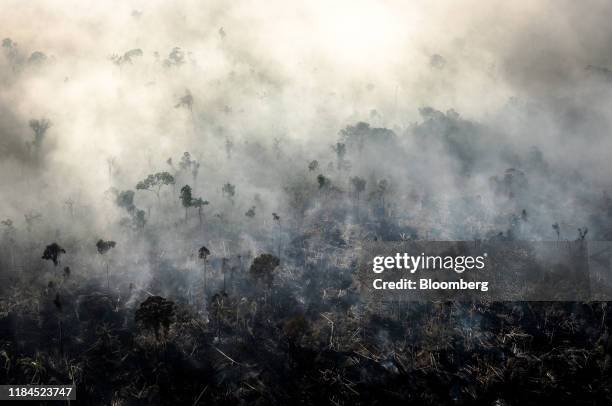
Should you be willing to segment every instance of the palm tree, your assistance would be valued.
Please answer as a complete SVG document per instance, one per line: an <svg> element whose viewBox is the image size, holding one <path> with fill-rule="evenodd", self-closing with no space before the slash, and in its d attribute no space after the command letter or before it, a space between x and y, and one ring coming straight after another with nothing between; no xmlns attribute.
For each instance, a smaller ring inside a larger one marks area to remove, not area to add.
<svg viewBox="0 0 612 406"><path fill-rule="evenodd" d="M105 241L101 239L96 243L96 247L99 254L102 255L106 254L109 251L116 246L116 242L114 241ZM107 289L110 290L110 278L109 265L109 261L106 261L107 286Z"/></svg>

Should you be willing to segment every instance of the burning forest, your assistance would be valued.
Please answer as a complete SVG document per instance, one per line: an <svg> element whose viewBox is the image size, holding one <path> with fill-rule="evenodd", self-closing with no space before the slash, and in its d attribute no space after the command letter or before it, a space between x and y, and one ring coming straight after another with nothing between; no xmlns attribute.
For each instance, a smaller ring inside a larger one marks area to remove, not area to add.
<svg viewBox="0 0 612 406"><path fill-rule="evenodd" d="M511 5L474 2L401 5L394 2L273 2L264 4L184 1L85 3L69 0L56 3L7 1L0 12L0 257L0 385L74 385L78 405L318 404L341 405L397 404L464 405L609 404L612 400L612 319L606 300L538 301L367 301L356 270L367 243L447 241L488 242L551 242L561 249L612 240L610 69L608 5L540 2ZM598 267L611 272L609 252L591 250Z"/></svg>

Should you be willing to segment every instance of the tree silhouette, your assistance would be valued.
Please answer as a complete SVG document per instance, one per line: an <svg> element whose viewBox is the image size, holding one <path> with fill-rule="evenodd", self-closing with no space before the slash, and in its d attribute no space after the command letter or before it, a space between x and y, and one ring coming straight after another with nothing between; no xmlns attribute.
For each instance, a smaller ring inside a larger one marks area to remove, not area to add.
<svg viewBox="0 0 612 406"><path fill-rule="evenodd" d="M113 54L108 58L116 65L121 67L125 64L132 64L135 57L139 57L143 55L142 49L133 49L126 52L122 55Z"/></svg>
<svg viewBox="0 0 612 406"><path fill-rule="evenodd" d="M24 214L24 216L26 223L26 229L28 233L32 231L32 228L38 220L39 221L42 217L43 216L39 213L29 212L31 213Z"/></svg>
<svg viewBox="0 0 612 406"><path fill-rule="evenodd" d="M132 220L137 229L143 229L146 224L146 216L144 210L136 209L136 210L132 218Z"/></svg>
<svg viewBox="0 0 612 406"><path fill-rule="evenodd" d="M97 241L96 246L98 253L102 255L108 252L108 251L116 246L116 242L114 241L105 241L101 239Z"/></svg>
<svg viewBox="0 0 612 406"><path fill-rule="evenodd" d="M195 182L197 178L200 166L200 163L194 159L191 158L191 154L185 151L179 163L179 168L183 171L190 171Z"/></svg>
<svg viewBox="0 0 612 406"><path fill-rule="evenodd" d="M198 250L198 257L203 260L204 266L204 291L207 292L207 264L208 258L211 254L211 253L207 247L203 246Z"/></svg>
<svg viewBox="0 0 612 406"><path fill-rule="evenodd" d="M359 201L360 194L365 190L366 183L365 179L356 176L356 177L351 178L351 183L356 196L356 200Z"/></svg>
<svg viewBox="0 0 612 406"><path fill-rule="evenodd" d="M57 243L53 242L52 244L46 246L41 259L47 260L51 260L56 267L59 263L60 255L66 253L66 250L61 247Z"/></svg>
<svg viewBox="0 0 612 406"><path fill-rule="evenodd" d="M198 210L199 223L201 226L202 222L202 213L203 207L209 204L209 202L200 198L193 198L191 202L191 206L197 208Z"/></svg>
<svg viewBox="0 0 612 406"><path fill-rule="evenodd" d="M13 71L17 71L17 66L22 58L20 57L20 53L18 48L18 44L10 38L4 38L2 42L2 47L8 60L9 60L12 66Z"/></svg>
<svg viewBox="0 0 612 406"><path fill-rule="evenodd" d="M222 191L223 195L227 197L229 201L233 204L234 203L233 198L234 197L236 192L236 186L228 182L222 186Z"/></svg>
<svg viewBox="0 0 612 406"><path fill-rule="evenodd" d="M308 168L310 172L316 171L319 167L319 163L317 160L313 160L308 164Z"/></svg>
<svg viewBox="0 0 612 406"><path fill-rule="evenodd" d="M274 138L273 143L273 149L275 153L277 159L279 159L281 155L281 147L282 139L278 138Z"/></svg>
<svg viewBox="0 0 612 406"><path fill-rule="evenodd" d="M271 254L266 253L258 256L254 259L250 267L249 272L252 277L256 280L265 283L269 287L271 287L274 278L273 271L279 266L280 262L279 258Z"/></svg>
<svg viewBox="0 0 612 406"><path fill-rule="evenodd" d="M256 214L256 206L251 206L247 211L246 213L245 211L245 216L249 217L250 218L254 218Z"/></svg>
<svg viewBox="0 0 612 406"><path fill-rule="evenodd" d="M179 47L174 47L170 53L169 54L167 59L165 59L163 63L165 67L176 67L180 66L185 63L185 54L183 50Z"/></svg>
<svg viewBox="0 0 612 406"><path fill-rule="evenodd" d="M560 237L560 227L559 223L556 223L552 224L552 227L555 232L557 236L557 241L559 241Z"/></svg>
<svg viewBox="0 0 612 406"><path fill-rule="evenodd" d="M184 107L188 109L190 111L192 111L192 107L193 105L194 99L189 89L186 89L185 94L185 95L180 98L178 103L175 106L175 108L179 108Z"/></svg>
<svg viewBox="0 0 612 406"><path fill-rule="evenodd" d="M48 59L46 54L40 51L35 51L33 52L32 52L27 61L29 65L39 65L43 63Z"/></svg>
<svg viewBox="0 0 612 406"><path fill-rule="evenodd" d="M163 327L163 336L167 336L170 326L175 319L176 308L175 303L160 296L151 296L141 303L135 314L135 321L142 326L142 327L153 331L157 340L160 340L160 333Z"/></svg>
<svg viewBox="0 0 612 406"><path fill-rule="evenodd" d="M135 192L131 190L127 190L119 192L116 198L116 204L120 207L125 209L129 214L133 213L135 209L134 200Z"/></svg>
<svg viewBox="0 0 612 406"><path fill-rule="evenodd" d="M107 167L108 170L109 184L113 185L112 184L112 176L114 171L115 163L116 158L113 156L111 156L106 159Z"/></svg>
<svg viewBox="0 0 612 406"><path fill-rule="evenodd" d="M344 168L345 164L344 158L346 154L346 144L338 142L333 146L332 147L332 148L336 154L337 158L337 168L338 170L342 170Z"/></svg>
<svg viewBox="0 0 612 406"><path fill-rule="evenodd" d="M117 245L115 241L105 241L101 239L97 241L96 246L97 250L100 255L104 255L105 254ZM109 263L110 262L106 261L107 286L107 289L110 289L110 278Z"/></svg>
<svg viewBox="0 0 612 406"><path fill-rule="evenodd" d="M226 137L225 142L225 147L226 155L228 160L231 159L231 155L233 147L234 144L230 138Z"/></svg>
<svg viewBox="0 0 612 406"><path fill-rule="evenodd" d="M281 224L281 220L280 216L276 213L272 213L273 220L276 222L277 222L279 228L278 235L278 251L279 261L281 257L281 235L282 237L281 231L282 233Z"/></svg>
<svg viewBox="0 0 612 406"><path fill-rule="evenodd" d="M29 121L29 125L32 130L34 134L33 140L28 144L34 151L35 156L38 157L43 142L47 131L51 126L51 122L45 118L40 119L33 119Z"/></svg>
<svg viewBox="0 0 612 406"><path fill-rule="evenodd" d="M331 180L322 174L318 174L317 179L318 187L321 192L327 192L331 187Z"/></svg>
<svg viewBox="0 0 612 406"><path fill-rule="evenodd" d="M188 208L191 207L193 199L192 194L192 190L190 186L188 185L184 185L181 189L179 199L180 199L182 204L185 209L185 220L187 220L188 216Z"/></svg>
<svg viewBox="0 0 612 406"><path fill-rule="evenodd" d="M389 184L387 180L383 179L378 181L376 188L374 192L377 197L380 201L382 208L382 212L384 217L386 214L386 195L388 194L389 188Z"/></svg>

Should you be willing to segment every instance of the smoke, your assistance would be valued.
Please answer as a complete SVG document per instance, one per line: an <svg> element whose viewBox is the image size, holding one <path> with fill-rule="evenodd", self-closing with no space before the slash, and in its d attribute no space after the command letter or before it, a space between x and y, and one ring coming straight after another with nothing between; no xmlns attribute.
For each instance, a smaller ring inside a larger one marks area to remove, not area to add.
<svg viewBox="0 0 612 406"><path fill-rule="evenodd" d="M335 213L324 206L351 204L350 177L359 176L368 182L363 198L382 202L388 191L392 207L382 208L384 216L393 215L411 226L390 234L417 232L421 238L485 238L488 233L514 228L526 238L546 239L553 235L550 224L561 222L570 230L594 222L591 213L603 190L609 190L611 40L612 32L606 19L612 10L608 2L539 1L535 2L352 1L264 2L136 1L5 2L0 20L4 40L0 60L0 168L2 172L0 217L13 219L18 229L26 230L25 213L41 213L36 240L76 234L84 246L101 238L117 239L119 248L130 241L116 236L132 226L129 213L115 204L116 192L131 190L150 173L168 171L176 176L176 185L162 188L160 203L148 192L137 191L134 204L147 215L146 244L137 244L139 252L157 250L179 256L180 237L171 234L184 215L177 193L184 184L192 184L194 196L210 201L204 210L205 226L184 239L203 242L226 231L241 235L236 250L270 250L295 238L293 229L312 227ZM347 169L340 169L332 146L341 139L338 131L362 121L394 132L391 144L367 143L363 150L349 144ZM51 122L37 154L29 146L34 136L28 122L45 118ZM200 164L198 175L177 169L185 150ZM316 175L325 173L337 189L317 190ZM340 218L345 237L359 218L353 214ZM236 196L230 200L220 189L228 182L236 186ZM279 212L286 228L278 230L270 213ZM136 269L154 267L129 256ZM317 159L321 169L310 174L307 165ZM524 209L530 225L516 225ZM316 196L317 204L304 204L304 196ZM252 206L258 207L254 218L243 215ZM528 186L520 186L523 174Z"/></svg>

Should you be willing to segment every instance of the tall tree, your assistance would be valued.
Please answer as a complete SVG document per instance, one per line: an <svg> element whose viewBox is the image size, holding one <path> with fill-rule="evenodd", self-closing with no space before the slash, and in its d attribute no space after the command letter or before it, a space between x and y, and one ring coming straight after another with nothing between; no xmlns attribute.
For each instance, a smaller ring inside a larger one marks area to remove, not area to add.
<svg viewBox="0 0 612 406"><path fill-rule="evenodd" d="M273 221L277 222L278 228L278 255L279 261L280 263L281 253L281 243L282 233L281 224L281 220L280 216L276 213L272 213Z"/></svg>
<svg viewBox="0 0 612 406"><path fill-rule="evenodd" d="M351 182L354 192L355 192L356 200L359 201L360 194L365 190L366 182L366 180L357 176L352 178L351 177Z"/></svg>
<svg viewBox="0 0 612 406"><path fill-rule="evenodd" d="M226 137L225 142L225 149L226 155L228 160L231 159L231 155L233 147L234 144L233 144L232 140L228 137Z"/></svg>
<svg viewBox="0 0 612 406"><path fill-rule="evenodd" d="M346 154L346 144L339 142L335 144L332 148L336 154L337 158L337 168L340 172L344 167L345 165L345 161L344 158Z"/></svg>
<svg viewBox="0 0 612 406"><path fill-rule="evenodd" d="M187 220L188 216L188 211L189 207L192 207L193 198L192 193L192 188L188 185L184 185L181 189L179 198L181 201L182 205L185 209L185 220Z"/></svg>
<svg viewBox="0 0 612 406"><path fill-rule="evenodd" d="M116 246L116 242L114 241L105 241L101 239L97 241L96 246L98 253L103 256L109 251ZM106 263L107 285L107 289L110 289L110 280L109 261L105 261Z"/></svg>
<svg viewBox="0 0 612 406"><path fill-rule="evenodd" d="M210 250L207 247L203 246L198 250L198 257L203 260L204 268L204 288L205 294L207 291L207 266L208 258L211 254Z"/></svg>
<svg viewBox="0 0 612 406"><path fill-rule="evenodd" d="M38 157L45 137L46 133L51 126L51 122L45 118L40 119L33 119L29 121L29 125L32 130L34 134L33 139L28 145L32 148L36 157Z"/></svg>

